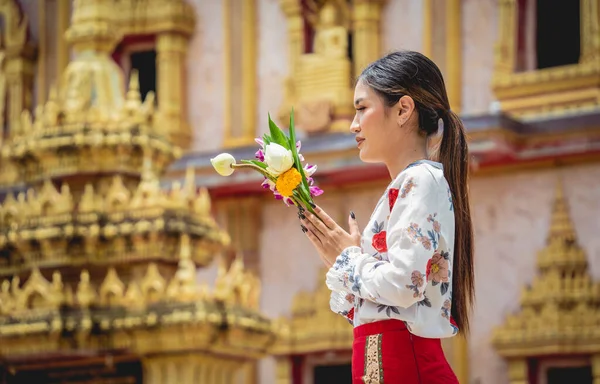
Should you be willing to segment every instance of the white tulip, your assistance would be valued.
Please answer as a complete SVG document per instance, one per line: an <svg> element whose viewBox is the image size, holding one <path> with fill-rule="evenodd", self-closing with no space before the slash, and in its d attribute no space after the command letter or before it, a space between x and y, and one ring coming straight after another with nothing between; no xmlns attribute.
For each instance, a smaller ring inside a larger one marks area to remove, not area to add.
<svg viewBox="0 0 600 384"><path fill-rule="evenodd" d="M268 171L275 176L277 176L285 172L291 168L294 163L292 151L287 149L279 144L271 143L266 146L265 151L265 162L267 165L267 171Z"/></svg>
<svg viewBox="0 0 600 384"><path fill-rule="evenodd" d="M232 165L236 164L236 160L231 154L227 153L222 153L213 158L210 159L211 163L216 171L218 173L223 176L230 176L234 171Z"/></svg>

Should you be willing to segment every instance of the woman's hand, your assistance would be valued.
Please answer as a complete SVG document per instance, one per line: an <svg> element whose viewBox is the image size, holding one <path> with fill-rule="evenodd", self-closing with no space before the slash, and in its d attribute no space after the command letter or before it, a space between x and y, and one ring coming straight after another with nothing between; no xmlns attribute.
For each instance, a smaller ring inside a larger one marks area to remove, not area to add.
<svg viewBox="0 0 600 384"><path fill-rule="evenodd" d="M350 212L349 223L350 234L341 227L323 210L317 206L313 210L322 220L320 220L309 212L305 211L299 215L303 232L305 233L318 252L320 257L327 267L331 267L335 262L337 256L341 254L344 249L351 246L360 246L361 242L361 235L354 213Z"/></svg>

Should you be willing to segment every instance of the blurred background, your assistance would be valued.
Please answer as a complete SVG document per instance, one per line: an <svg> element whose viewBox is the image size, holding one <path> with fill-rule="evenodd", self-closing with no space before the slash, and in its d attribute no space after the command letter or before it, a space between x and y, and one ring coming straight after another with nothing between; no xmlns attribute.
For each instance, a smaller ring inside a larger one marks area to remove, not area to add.
<svg viewBox="0 0 600 384"><path fill-rule="evenodd" d="M272 198L255 173L237 171L227 179L216 174L208 160L224 150L239 159L251 159L258 148L254 140L268 130L268 113L285 129L293 106L303 154L309 163L318 165L316 181L326 192L316 200L344 226L350 209L364 226L390 179L384 166L361 164L349 127L353 116L353 80L368 63L392 50L411 49L425 53L443 70L452 108L462 116L470 138L472 211L476 238L476 302L470 335L443 340L445 352L462 384L600 384L600 60L600 0L0 0L0 348L0 383L94 383L321 384L350 383L352 326L330 311L322 264L300 229L295 210Z"/></svg>

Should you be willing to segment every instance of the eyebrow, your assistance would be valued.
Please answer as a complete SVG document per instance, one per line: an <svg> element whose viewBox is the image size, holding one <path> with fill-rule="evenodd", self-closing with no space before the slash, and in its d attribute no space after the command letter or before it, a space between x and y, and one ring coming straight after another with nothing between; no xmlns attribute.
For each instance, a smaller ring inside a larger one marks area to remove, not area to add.
<svg viewBox="0 0 600 384"><path fill-rule="evenodd" d="M364 98L359 98L355 100L354 103L355 107L357 105L362 101L363 101Z"/></svg>

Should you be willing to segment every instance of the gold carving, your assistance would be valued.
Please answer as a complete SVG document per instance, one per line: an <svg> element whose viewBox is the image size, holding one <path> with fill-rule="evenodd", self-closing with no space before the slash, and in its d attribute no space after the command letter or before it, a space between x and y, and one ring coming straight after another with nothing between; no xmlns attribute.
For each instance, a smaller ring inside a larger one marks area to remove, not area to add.
<svg viewBox="0 0 600 384"><path fill-rule="evenodd" d="M530 287L524 289L521 298L521 310L519 314L509 316L503 325L495 330L492 342L499 354L508 359L511 383L525 383L527 376L526 359L532 357L559 355L600 355L599 340L596 330L600 315L598 308L600 301L600 284L593 282L588 272L588 263L584 251L578 244L561 185L558 184L546 247L538 253L537 263L540 273L534 279Z"/></svg>
<svg viewBox="0 0 600 384"><path fill-rule="evenodd" d="M219 265L217 278L215 284L215 297L220 300L229 305L236 305L253 309L258 311L261 285L260 280L253 272L245 270L244 263L242 258L239 254L233 261L228 270L223 259Z"/></svg>
<svg viewBox="0 0 600 384"><path fill-rule="evenodd" d="M495 69L493 79L493 88L503 110L515 116L525 116L545 114L558 114L577 109L581 110L593 108L600 104L600 89L598 85L600 77L600 44L598 31L600 19L598 8L598 0L581 0L581 56L578 64L521 72L516 72L516 48L518 24L518 15L516 0L502 0L498 2L499 25L499 36L495 49Z"/></svg>
<svg viewBox="0 0 600 384"><path fill-rule="evenodd" d="M75 0L71 24L66 35L76 54L44 102L32 113L22 105L18 108L17 123L10 122L10 134L1 149L3 171L13 165L19 183L0 205L0 245L8 254L0 268L0 353L5 358L55 355L72 343L78 349L101 353L126 350L134 356L193 355L211 358L207 368L222 367L224 383L235 382L231 373L240 366L246 374L248 363L263 356L276 334L271 321L259 312L260 280L239 260L223 271L218 290L198 281L195 268L209 265L231 241L212 216L210 195L205 188L197 189L193 168L189 168L184 181L165 188L160 182L162 172L182 151L172 142L187 136L178 124L186 114L184 92L187 40L194 27L194 10L184 0L128 0L108 3L100 0ZM111 51L125 34L157 33L160 104L157 109L153 92L142 102L137 72L131 74L127 88L120 68L111 60ZM194 373L192 364L179 371L168 365L180 382L193 382L213 375ZM0 1L0 12L8 29L17 19L7 19L7 1ZM5 75L8 97L13 78L8 71L0 73ZM5 52L4 64L9 63L10 53L0 46L0 62ZM148 381L163 382L159 373L154 372Z"/></svg>
<svg viewBox="0 0 600 384"><path fill-rule="evenodd" d="M380 54L380 34L379 25L382 1L358 1L351 5L347 2L338 0L328 0L323 2L309 1L305 7L296 0L281 0L281 5L287 18L290 43L290 77L286 80L284 104L281 109L280 119L286 122L291 104L297 108L297 126L309 133L323 132L329 130L347 130L352 114L352 79L371 61L375 60ZM312 53L304 53L303 12L305 12L315 31ZM351 33L353 37L353 61L348 56L348 38Z"/></svg>
<svg viewBox="0 0 600 384"><path fill-rule="evenodd" d="M294 297L292 305L292 315L290 319L285 318L279 320L279 337L271 352L277 355L287 355L313 353L335 350L352 350L353 329L346 319L330 310L329 303L331 292L326 286L324 277L327 269L322 269L318 275L317 289L313 292L300 292Z"/></svg>

